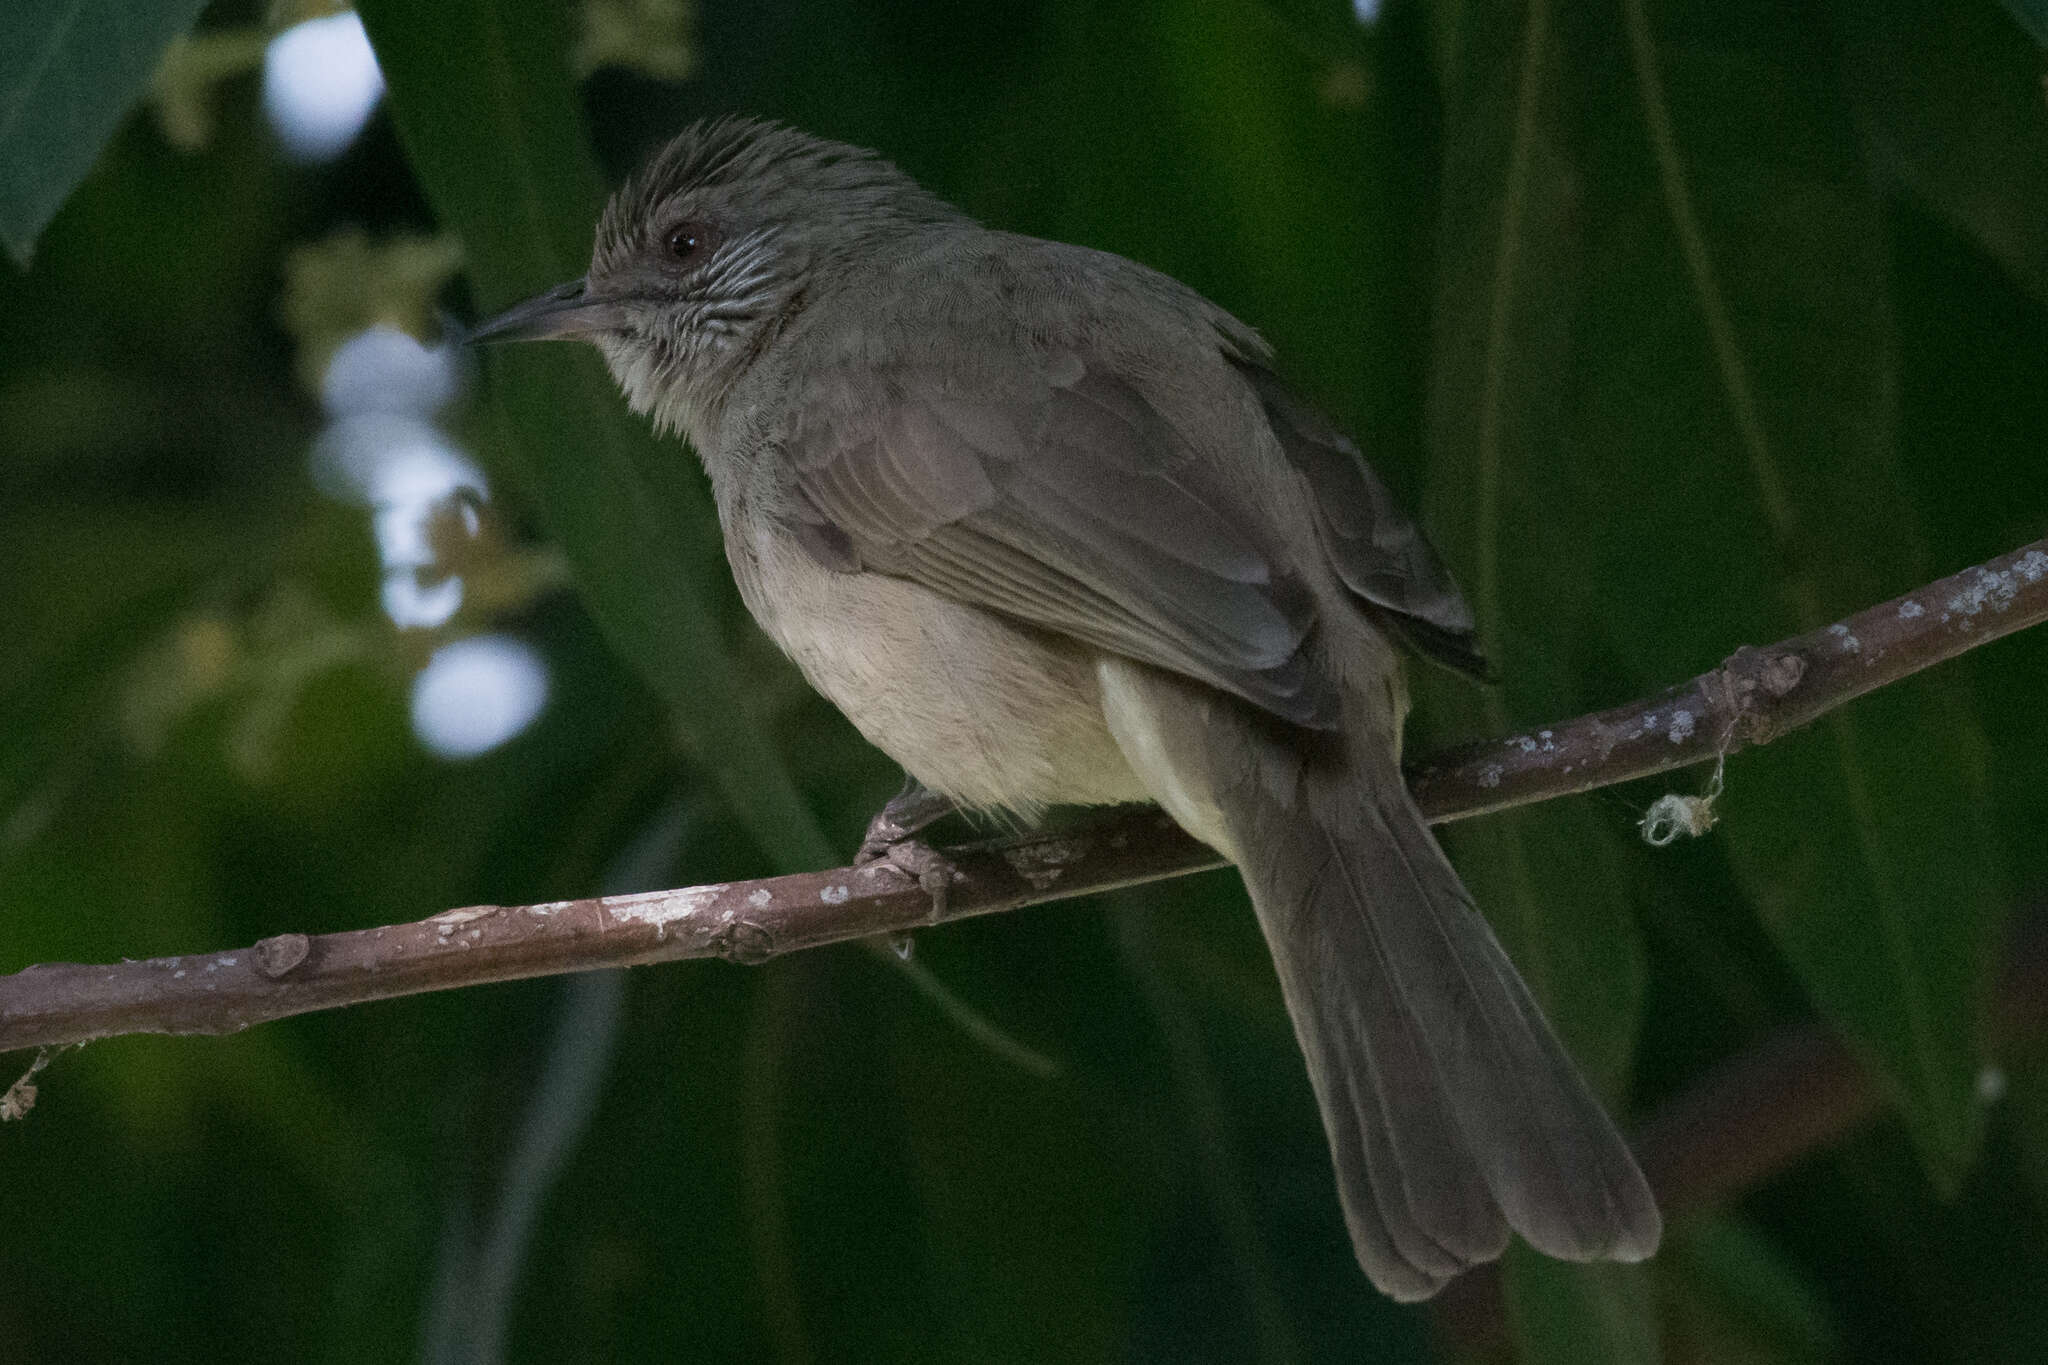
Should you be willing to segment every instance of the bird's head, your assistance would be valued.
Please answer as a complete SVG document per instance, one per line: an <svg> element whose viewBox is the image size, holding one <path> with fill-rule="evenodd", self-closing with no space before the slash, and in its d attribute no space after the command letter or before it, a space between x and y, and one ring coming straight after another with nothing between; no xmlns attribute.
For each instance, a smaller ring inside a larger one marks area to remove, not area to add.
<svg viewBox="0 0 2048 1365"><path fill-rule="evenodd" d="M728 117L695 124L674 139L611 198L598 225L589 273L515 306L471 332L473 341L580 338L597 345L635 412L651 414L660 429L696 429L740 375L808 301L891 236L934 223L962 220L959 214L871 152L758 120Z"/></svg>

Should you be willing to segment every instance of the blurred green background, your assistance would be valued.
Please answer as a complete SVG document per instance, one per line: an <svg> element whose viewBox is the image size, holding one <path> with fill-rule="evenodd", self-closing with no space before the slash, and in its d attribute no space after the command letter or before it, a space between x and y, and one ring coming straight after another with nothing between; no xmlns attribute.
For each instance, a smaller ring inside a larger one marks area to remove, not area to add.
<svg viewBox="0 0 2048 1365"><path fill-rule="evenodd" d="M603 189L692 117L740 110L874 147L991 224L1118 251L1180 276L1265 332L1297 385L1344 422L1429 525L1474 599L1505 685L1489 694L1426 672L1411 747L1510 732L1631 697L2041 536L2048 525L2048 15L2038 0L1631 0L1591 5L1433 0L1000 0L958 7L865 0L454 0L435 6L214 3L123 5L13 0L0 25L0 407L0 965L140 957L418 917L449 907L712 881L843 861L898 778L753 632L730 587L695 461L630 418L592 357L543 347L472 359L434 348L437 309L470 316L580 272ZM1997 1026L2004 945L2048 887L2048 632L1986 648L1729 765L1718 831L1655 851L1633 829L1644 804L1701 773L1455 827L1446 840L1571 1044L1631 1121L1693 1091L1716 1066L1817 1020L1843 1038L1887 1101L1883 1116L1672 1226L1664 1255L1638 1271L1569 1269L1514 1255L1505 1280L1421 1309L1379 1301L1350 1261L1312 1101L1254 922L1228 873L977 921L920 936L912 974L852 948L747 968L709 962L380 1004L213 1039L114 1039L51 1060L31 1116L0 1128L0 1337L7 1360L1329 1360L2014 1361L2048 1359L2048 1076L2040 1037ZM1803 1083L1756 1109L1756 1129L1802 1122Z"/></svg>

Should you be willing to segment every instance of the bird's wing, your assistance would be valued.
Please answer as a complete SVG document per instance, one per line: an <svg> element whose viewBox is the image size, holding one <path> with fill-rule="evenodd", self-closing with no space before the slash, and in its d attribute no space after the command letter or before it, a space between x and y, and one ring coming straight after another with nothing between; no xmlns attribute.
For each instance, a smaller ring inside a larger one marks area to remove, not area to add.
<svg viewBox="0 0 2048 1365"><path fill-rule="evenodd" d="M1051 350L995 379L969 384L953 381L935 364L906 363L824 379L788 433L785 452L797 495L788 523L812 555L831 568L897 574L949 596L1217 686L1295 724L1323 728L1336 722L1336 689L1304 656L1316 606L1308 589L1262 552L1223 498L1203 485L1192 451L1139 390L1102 360L1071 350Z"/></svg>
<svg viewBox="0 0 2048 1365"><path fill-rule="evenodd" d="M1323 546L1341 581L1423 655L1485 681L1492 675L1478 647L1471 608L1419 527L1398 505L1353 443L1317 412L1296 398L1264 366L1240 360L1234 364L1256 391L1283 452L1310 484Z"/></svg>

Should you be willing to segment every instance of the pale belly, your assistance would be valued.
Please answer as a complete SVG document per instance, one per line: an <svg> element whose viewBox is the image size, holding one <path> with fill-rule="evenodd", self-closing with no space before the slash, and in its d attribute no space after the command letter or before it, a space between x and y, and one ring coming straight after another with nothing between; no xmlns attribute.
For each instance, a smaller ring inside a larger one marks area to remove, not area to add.
<svg viewBox="0 0 2048 1365"><path fill-rule="evenodd" d="M819 565L801 548L771 531L731 559L743 596L758 622L819 690L871 741L921 782L970 808L1007 809L1029 819L1047 806L1150 800L1151 793L1122 753L1106 722L1094 651L954 602L916 584L875 574L834 572Z"/></svg>

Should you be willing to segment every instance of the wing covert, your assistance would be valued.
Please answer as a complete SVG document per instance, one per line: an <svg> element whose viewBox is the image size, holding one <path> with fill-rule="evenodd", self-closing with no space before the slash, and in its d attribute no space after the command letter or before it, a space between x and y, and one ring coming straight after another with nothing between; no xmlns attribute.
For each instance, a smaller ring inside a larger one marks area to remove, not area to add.
<svg viewBox="0 0 2048 1365"><path fill-rule="evenodd" d="M1347 589L1371 605L1423 655L1482 680L1491 680L1491 670L1479 650L1471 608L1420 527L1398 504L1354 444L1316 411L1293 396L1269 370L1239 360L1235 364L1257 393L1282 450L1310 484L1326 552Z"/></svg>
<svg viewBox="0 0 2048 1365"><path fill-rule="evenodd" d="M793 522L798 538L821 564L899 575L944 594L1221 687L1290 722L1324 729L1336 721L1336 690L1311 670L1303 648L1314 622L1314 602L1306 587L1280 571L1242 530L1214 491L1200 486L1179 437L1138 390L1100 364L1066 351L1052 353L1039 370L969 391L933 371L903 367L861 391L827 389L793 431L787 449L798 496Z"/></svg>

